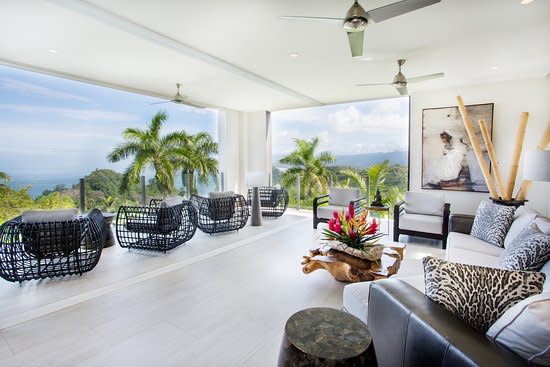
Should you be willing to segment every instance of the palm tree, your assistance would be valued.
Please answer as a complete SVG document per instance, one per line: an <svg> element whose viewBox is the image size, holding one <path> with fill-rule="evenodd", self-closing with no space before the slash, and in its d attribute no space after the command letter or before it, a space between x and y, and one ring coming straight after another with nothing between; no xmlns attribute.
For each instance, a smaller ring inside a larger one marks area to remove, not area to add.
<svg viewBox="0 0 550 367"><path fill-rule="evenodd" d="M190 193L197 193L197 188L195 184L195 173L200 183L208 184L211 175L218 175L218 160L212 156L218 154L218 145L213 139L211 135L205 132L201 132L194 135L188 135L183 145L176 149L175 165L182 170L182 182L185 182L186 176L189 175Z"/></svg>
<svg viewBox="0 0 550 367"><path fill-rule="evenodd" d="M114 148L107 158L111 162L118 162L128 158L133 157L133 161L124 172L121 184L121 191L128 192L131 185L139 182L139 178L147 167L153 168L155 175L155 180L160 192L166 195L174 190L174 178L176 167L174 163L175 151L190 138L185 132L174 132L160 137L160 132L162 125L167 120L167 114L162 111L156 113L145 130L134 128L128 128L124 130L123 136L126 141Z"/></svg>
<svg viewBox="0 0 550 367"><path fill-rule="evenodd" d="M390 167L390 164L388 160L374 164L367 168L367 173L369 177L370 181L370 198L373 198L377 188L380 188L383 192L383 187L386 176Z"/></svg>
<svg viewBox="0 0 550 367"><path fill-rule="evenodd" d="M6 186L10 183L11 179L9 175L8 174L4 172L0 172L0 185Z"/></svg>
<svg viewBox="0 0 550 367"><path fill-rule="evenodd" d="M305 194L309 197L313 196L313 192L325 192L328 188L328 181L331 175L330 171L327 169L326 165L335 161L335 159L330 152L322 152L315 154L319 144L319 138L312 138L311 140L299 139L294 139L296 146L296 150L281 159L280 163L292 166L281 175L281 180L284 186L290 186L295 183L296 177L300 176L301 188L301 197Z"/></svg>
<svg viewBox="0 0 550 367"><path fill-rule="evenodd" d="M345 177L346 181L346 186L350 186L357 187L361 189L361 191L366 193L367 189L367 185L365 180L357 170L349 168L339 170L339 174Z"/></svg>

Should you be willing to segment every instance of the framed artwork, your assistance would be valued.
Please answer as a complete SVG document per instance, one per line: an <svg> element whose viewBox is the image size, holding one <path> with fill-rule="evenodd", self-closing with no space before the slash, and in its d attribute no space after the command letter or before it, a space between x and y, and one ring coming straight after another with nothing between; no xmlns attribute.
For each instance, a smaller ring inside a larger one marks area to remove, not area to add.
<svg viewBox="0 0 550 367"><path fill-rule="evenodd" d="M423 109L422 114L422 189L429 189L462 191L483 192L489 192L462 120L458 107L450 107ZM490 168L490 162L481 133L478 121L484 117L492 137L493 121L493 103L465 106L469 113L479 142L482 148L486 160Z"/></svg>

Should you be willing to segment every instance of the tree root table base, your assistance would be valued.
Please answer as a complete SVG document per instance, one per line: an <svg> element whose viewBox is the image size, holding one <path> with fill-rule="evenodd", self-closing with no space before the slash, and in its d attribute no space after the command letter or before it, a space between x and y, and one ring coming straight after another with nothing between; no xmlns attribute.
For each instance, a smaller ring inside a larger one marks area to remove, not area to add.
<svg viewBox="0 0 550 367"><path fill-rule="evenodd" d="M404 245L399 244L385 246L383 257L379 261L375 262L353 256L340 251L335 250L327 246L324 246L310 250L310 255L303 257L302 266L302 271L307 274L319 269L323 269L329 272L336 280L344 282L353 282L370 281L380 279L385 279L397 273L400 266L403 255Z"/></svg>

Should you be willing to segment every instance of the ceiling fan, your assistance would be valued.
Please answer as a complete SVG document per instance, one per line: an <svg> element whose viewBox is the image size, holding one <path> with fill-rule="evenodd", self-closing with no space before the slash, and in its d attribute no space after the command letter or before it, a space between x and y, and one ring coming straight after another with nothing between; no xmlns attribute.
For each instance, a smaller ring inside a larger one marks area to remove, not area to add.
<svg viewBox="0 0 550 367"><path fill-rule="evenodd" d="M406 78L404 74L402 73L401 68L406 61L405 59L399 59L397 61L399 68L398 72L391 83L379 83L359 84L355 86L370 86L387 85L394 86L397 90L401 96L408 95L407 84L410 83L415 83L444 77L444 73L437 73L420 76L410 78Z"/></svg>
<svg viewBox="0 0 550 367"><path fill-rule="evenodd" d="M364 31L370 21L379 22L417 10L440 2L442 0L403 0L391 4L367 11L358 3L358 0L354 0L353 4L347 12L344 18L324 17L298 16L281 16L280 19L291 20L305 20L333 22L342 23L344 29L347 33L352 55L354 57L363 55L363 47Z"/></svg>
<svg viewBox="0 0 550 367"><path fill-rule="evenodd" d="M201 106L188 101L186 96L181 95L180 92L180 88L181 84L180 83L176 83L177 89L177 91L175 95L171 100L152 103L150 104L152 105L168 103L171 103L182 104L198 108L204 108L204 106Z"/></svg>

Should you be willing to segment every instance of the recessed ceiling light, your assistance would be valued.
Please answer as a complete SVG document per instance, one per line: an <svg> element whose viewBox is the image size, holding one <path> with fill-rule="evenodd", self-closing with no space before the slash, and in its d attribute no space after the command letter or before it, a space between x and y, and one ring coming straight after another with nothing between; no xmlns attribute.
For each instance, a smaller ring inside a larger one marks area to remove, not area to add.
<svg viewBox="0 0 550 367"><path fill-rule="evenodd" d="M292 52L293 53L289 53L289 57L293 58L297 58L299 55L298 53Z"/></svg>
<svg viewBox="0 0 550 367"><path fill-rule="evenodd" d="M57 50L53 49L48 49L48 52L53 54L57 53Z"/></svg>
<svg viewBox="0 0 550 367"><path fill-rule="evenodd" d="M520 4L525 5L529 4L535 0L522 0L520 3Z"/></svg>
<svg viewBox="0 0 550 367"><path fill-rule="evenodd" d="M498 66L493 66L492 65L491 70L498 70L499 69Z"/></svg>

